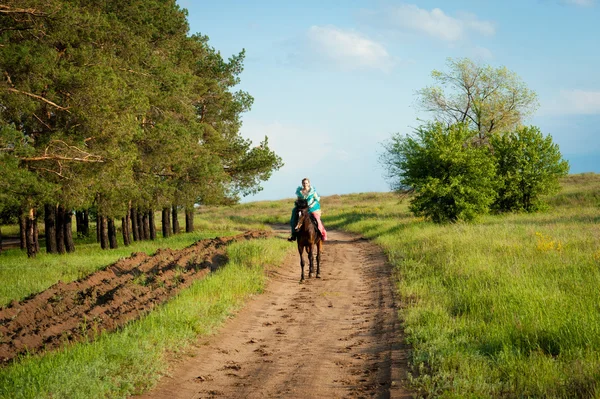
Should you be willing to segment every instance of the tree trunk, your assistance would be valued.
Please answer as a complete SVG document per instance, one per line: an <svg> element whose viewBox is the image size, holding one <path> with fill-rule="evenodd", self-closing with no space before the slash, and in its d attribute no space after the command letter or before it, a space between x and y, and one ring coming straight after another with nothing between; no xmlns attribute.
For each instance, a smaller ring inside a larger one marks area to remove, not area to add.
<svg viewBox="0 0 600 399"><path fill-rule="evenodd" d="M28 216L26 218L26 242L27 256L31 258L36 256L34 236L34 209L30 208Z"/></svg>
<svg viewBox="0 0 600 399"><path fill-rule="evenodd" d="M148 213L149 226L150 230L150 238L151 240L155 240L156 238L156 228L155 223L154 210L150 210Z"/></svg>
<svg viewBox="0 0 600 399"><path fill-rule="evenodd" d="M33 239L35 247L35 252L38 253L40 252L39 237L37 214L37 213L34 209L33 229Z"/></svg>
<svg viewBox="0 0 600 399"><path fill-rule="evenodd" d="M128 229L128 217L123 217L121 220L122 226L122 230L123 242L124 246L128 246L130 245Z"/></svg>
<svg viewBox="0 0 600 399"><path fill-rule="evenodd" d="M56 234L57 252L60 254L66 254L65 241L65 211L63 205L58 205L56 213Z"/></svg>
<svg viewBox="0 0 600 399"><path fill-rule="evenodd" d="M170 223L170 217L169 213L170 209L166 207L162 209L162 228L163 238L166 238L170 236L170 230L171 232Z"/></svg>
<svg viewBox="0 0 600 399"><path fill-rule="evenodd" d="M88 211L87 209L82 211L83 215L82 226L82 233L84 237L89 237L89 209Z"/></svg>
<svg viewBox="0 0 600 399"><path fill-rule="evenodd" d="M84 210L82 211L76 211L76 229L78 237L89 237L89 210Z"/></svg>
<svg viewBox="0 0 600 399"><path fill-rule="evenodd" d="M76 224L76 230L78 238L83 236L83 215L82 211L77 211L75 212Z"/></svg>
<svg viewBox="0 0 600 399"><path fill-rule="evenodd" d="M137 219L137 212L135 208L131 208L130 211L131 226L131 230L133 235L133 241L139 241L140 239L138 234Z"/></svg>
<svg viewBox="0 0 600 399"><path fill-rule="evenodd" d="M27 224L27 217L23 214L19 216L20 234L20 249L24 250L27 248L26 245L27 239L26 235L27 229L26 222Z"/></svg>
<svg viewBox="0 0 600 399"><path fill-rule="evenodd" d="M143 225L144 227L143 218L143 213L138 207L137 212L137 222L138 232L138 236L140 240L145 240L144 231Z"/></svg>
<svg viewBox="0 0 600 399"><path fill-rule="evenodd" d="M100 240L101 248L104 249L108 249L109 245L108 229L107 222L107 218L104 216L99 216L100 232Z"/></svg>
<svg viewBox="0 0 600 399"><path fill-rule="evenodd" d="M180 230L179 225L177 208L174 204L172 207L172 224L173 234L178 234Z"/></svg>
<svg viewBox="0 0 600 399"><path fill-rule="evenodd" d="M75 251L75 247L72 232L72 210L64 210L64 232L65 248L67 252L71 253Z"/></svg>
<svg viewBox="0 0 600 399"><path fill-rule="evenodd" d="M99 243L100 243L101 239L101 226L100 215L98 214L96 214L96 242Z"/></svg>
<svg viewBox="0 0 600 399"><path fill-rule="evenodd" d="M129 201L128 205L128 209L124 218L122 218L122 232L123 236L124 246L128 246L130 245L132 240L131 237L131 225L130 221L131 209L131 201Z"/></svg>
<svg viewBox="0 0 600 399"><path fill-rule="evenodd" d="M194 215L194 210L193 206L190 208L186 208L185 211L186 230L187 234L194 231L194 219L193 221Z"/></svg>
<svg viewBox="0 0 600 399"><path fill-rule="evenodd" d="M149 240L150 238L150 232L149 219L148 212L143 212L143 218L142 216L143 224L143 230L144 240Z"/></svg>
<svg viewBox="0 0 600 399"><path fill-rule="evenodd" d="M117 240L116 235L116 227L113 218L108 218L107 223L108 221L108 232L109 244L111 249L115 249L118 248Z"/></svg>
<svg viewBox="0 0 600 399"><path fill-rule="evenodd" d="M130 218L131 204L129 204L129 208L125 216L121 219L122 225L122 231L124 246L129 246L131 243L130 222Z"/></svg>
<svg viewBox="0 0 600 399"><path fill-rule="evenodd" d="M44 217L45 225L46 253L50 254L54 254L58 252L57 247L56 219L56 206L54 205L46 204L44 208L45 208L45 219Z"/></svg>

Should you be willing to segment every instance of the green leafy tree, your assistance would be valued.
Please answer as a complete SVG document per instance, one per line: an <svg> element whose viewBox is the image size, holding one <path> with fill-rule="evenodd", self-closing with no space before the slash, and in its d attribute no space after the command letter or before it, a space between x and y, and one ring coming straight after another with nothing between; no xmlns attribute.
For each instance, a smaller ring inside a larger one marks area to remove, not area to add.
<svg viewBox="0 0 600 399"><path fill-rule="evenodd" d="M385 151L379 159L386 170L392 189L397 190L413 189L415 194L411 201L410 209L416 216L423 216L437 223L474 219L477 215L486 213L496 196L495 185L495 163L488 147L475 145L471 140L478 132L471 130L466 123L459 123L448 126L438 122L424 125L416 129L414 135L395 134L384 146Z"/></svg>
<svg viewBox="0 0 600 399"><path fill-rule="evenodd" d="M436 84L424 88L417 92L419 107L424 110L433 113L435 120L443 122L448 125L456 123L465 123L478 132L476 138L480 143L487 144L490 137L495 134L513 130L522 125L524 119L531 115L538 107L537 94L529 89L517 74L504 67L495 68L487 65L480 65L467 58L461 59L451 59L447 61L448 71L442 71L434 70L431 74Z"/></svg>
<svg viewBox="0 0 600 399"><path fill-rule="evenodd" d="M146 226L155 209L185 208L191 222L194 203L235 203L241 196L260 190L260 183L282 165L281 160L269 147L266 139L256 147L240 136L241 114L249 110L253 100L248 93L234 90L243 69L244 51L226 61L208 42L208 36L190 35L186 10L178 7L176 0L87 1L75 0L6 0L0 8L0 165L2 173L0 181L0 209L15 209L34 218L43 208L49 216L54 210L70 216L72 209L94 208L94 213L114 231L113 219L137 213L135 230L140 238L139 224ZM53 223L48 218L46 232ZM19 190L8 189L18 183Z"/></svg>
<svg viewBox="0 0 600 399"><path fill-rule="evenodd" d="M568 174L569 168L568 162L563 159L557 144L553 143L551 135L544 136L538 127L523 127L502 136L493 137L491 141L494 155L497 161L497 171L500 182L497 198L493 206L497 211L534 211L543 207L543 196L556 193L560 189L559 178Z"/></svg>

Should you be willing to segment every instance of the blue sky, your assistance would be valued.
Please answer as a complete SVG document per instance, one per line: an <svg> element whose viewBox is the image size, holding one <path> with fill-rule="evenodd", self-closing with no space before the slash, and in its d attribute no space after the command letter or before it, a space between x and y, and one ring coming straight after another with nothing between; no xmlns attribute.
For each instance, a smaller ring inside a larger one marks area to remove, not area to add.
<svg viewBox="0 0 600 399"><path fill-rule="evenodd" d="M241 134L257 143L266 135L270 145L283 159L285 165L263 184L263 191L242 201L291 198L303 177L309 177L321 195L390 190L378 160L383 142L396 132L409 133L419 124L419 119L430 119L431 115L419 111L415 105L415 92L434 83L430 76L432 69L445 70L447 58L467 57L484 64L503 66L518 74L539 97L540 108L526 124L536 125L546 134L550 134L571 166L571 173L600 172L600 26L600 0L411 1L321 0L288 1L234 0L207 1L178 0L189 13L190 33L201 33L210 37L210 44L226 58L245 49L246 59L239 89L249 92L255 100L252 110L244 115Z"/></svg>

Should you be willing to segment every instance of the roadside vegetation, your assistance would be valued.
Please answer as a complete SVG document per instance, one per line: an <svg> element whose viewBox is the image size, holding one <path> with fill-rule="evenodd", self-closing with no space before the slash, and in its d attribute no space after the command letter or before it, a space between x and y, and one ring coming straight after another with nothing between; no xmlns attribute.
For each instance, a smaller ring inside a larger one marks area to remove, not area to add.
<svg viewBox="0 0 600 399"><path fill-rule="evenodd" d="M410 383L421 397L463 398L468 397L495 398L499 397L590 398L600 395L600 301L597 296L600 285L600 243L598 239L600 216L600 175L591 173L564 177L560 180L561 192L543 198L548 210L537 213L516 213L490 214L480 217L476 223L438 224L413 215L409 210L410 194L368 193L326 197L322 199L323 219L327 228L334 228L362 234L382 247L395 271L395 280L401 308L399 312L407 342L412 348ZM236 206L232 218L257 220L262 208L266 221L285 223L292 203L288 200ZM273 214L282 215L275 221Z"/></svg>
<svg viewBox="0 0 600 399"><path fill-rule="evenodd" d="M225 220L212 223L200 219L198 214L195 219L197 229L193 233L179 234L164 238L160 237L154 240L132 242L130 246L124 247L120 235L118 239L119 247L110 251L100 251L95 238L85 237L75 238L78 250L68 256L58 256L50 254L43 250L34 258L29 258L24 255L23 251L17 248L5 249L0 257L0 306L4 306L13 301L20 301L28 296L42 291L59 281L70 282L86 276L115 262L121 258L130 256L133 252L143 252L151 255L159 248L179 249L188 246L201 239L238 234L244 229L261 229L262 225L248 225L242 226ZM18 226L12 225L4 230L18 232Z"/></svg>
<svg viewBox="0 0 600 399"><path fill-rule="evenodd" d="M569 175L560 180L561 192L543 197L547 210L536 213L521 212L483 215L474 223L438 224L413 215L409 210L410 194L366 193L321 198L325 226L362 234L382 247L394 269L401 309L399 315L404 327L407 341L412 347L411 384L421 397L507 397L588 398L600 395L600 301L597 294L600 286L600 243L597 236L600 219L600 174ZM239 221L286 223L292 205L290 200L239 205L212 211L213 217Z"/></svg>
<svg viewBox="0 0 600 399"><path fill-rule="evenodd" d="M561 178L561 193L544 198L549 209L538 213L488 214L471 223L438 224L413 215L409 210L410 194L384 193L363 193L322 197L323 219L327 228L344 230L364 235L382 247L393 267L406 341L411 345L410 384L421 397L517 397L584 398L598 396L600 383L600 304L597 293L600 285L600 244L597 237L600 218L600 174L581 174ZM1 370L2 397L118 397L143 390L164 370L166 357L185 351L185 347L232 313L247 296L261 291L265 277L253 267L238 267L238 263L249 265L278 264L291 246L282 239L237 244L230 249L231 264L138 322L133 323L117 333L104 335L97 340L43 356L25 359ZM268 224L286 224L293 202L288 199L242 204L226 207L203 207L198 210L197 222L219 235ZM79 260L71 256L47 255L75 267ZM98 254L107 254L94 245Z"/></svg>
<svg viewBox="0 0 600 399"><path fill-rule="evenodd" d="M411 383L422 397L500 397L591 398L600 395L600 320L598 292L600 285L600 243L597 238L600 219L600 175L571 175L562 180L563 192L547 199L552 209L536 214L521 213L485 216L476 224L459 223L440 225L412 216L405 200L400 203L397 196L378 194L348 197L345 206L335 207L324 201L326 226L357 232L373 240L383 248L397 273L396 282L401 304L400 317L403 322L407 342L412 346Z"/></svg>
<svg viewBox="0 0 600 399"><path fill-rule="evenodd" d="M88 342L66 346L61 350L37 356L26 357L0 370L0 398L122 398L144 391L154 384L159 376L167 372L168 360L183 355L190 346L198 343L199 338L212 333L223 321L232 316L249 297L261 293L266 282L265 268L279 265L290 247L286 240L272 238L235 243L228 247L229 262L226 266L198 281L164 305L137 321L131 323L114 333L104 333L97 337L91 336ZM66 260L65 269L76 269L80 258L72 256L47 255L56 259ZM175 247L189 244L181 239L177 242L166 241L162 243ZM96 248L88 255L107 253ZM192 242L199 237L192 234L185 234Z"/></svg>
<svg viewBox="0 0 600 399"><path fill-rule="evenodd" d="M600 301L597 296L600 285L600 243L598 239L600 216L600 174L587 173L560 178L560 193L540 197L547 209L537 213L520 212L482 215L475 223L438 224L415 215L408 209L412 194L382 193L363 193L321 198L325 227L345 230L363 235L382 247L395 271L395 280L401 306L399 313L407 340L412 349L410 377L411 385L421 397L505 397L588 398L600 395ZM210 211L213 217L239 221L286 223L292 204L290 200L237 205L233 208Z"/></svg>

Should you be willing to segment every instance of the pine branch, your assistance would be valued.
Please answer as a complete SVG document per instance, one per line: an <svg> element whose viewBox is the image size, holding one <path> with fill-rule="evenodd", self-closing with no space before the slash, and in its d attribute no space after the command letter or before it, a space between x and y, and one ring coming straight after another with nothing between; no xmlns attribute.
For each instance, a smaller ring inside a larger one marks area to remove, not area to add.
<svg viewBox="0 0 600 399"><path fill-rule="evenodd" d="M0 5L0 14L27 14L35 16L44 16L49 15L45 13L37 10L33 8L23 9L25 8L11 8L10 6L4 5Z"/></svg>
<svg viewBox="0 0 600 399"><path fill-rule="evenodd" d="M43 154L35 157L28 157L18 158L22 161L27 162L43 161L50 160L61 162L59 161L63 161L96 163L105 163L104 159L98 155L91 154L77 147L68 144L61 140L53 140L47 148L45 149ZM71 151L72 155L58 154L51 150L55 148L62 149L59 145L66 147L66 150Z"/></svg>
<svg viewBox="0 0 600 399"><path fill-rule="evenodd" d="M104 160L97 158L91 158L85 157L81 158L77 157L67 157L56 155L48 155L44 155L36 157L22 158L18 159L25 162L42 161L48 160L67 161L83 162L98 163L104 163ZM98 156L90 155L90 157L96 157Z"/></svg>
<svg viewBox="0 0 600 399"><path fill-rule="evenodd" d="M60 110L63 110L69 113L71 112L67 108L60 106L57 104L43 97L30 93L11 88L6 89L10 92L21 94L40 100L47 103L47 104L51 105Z"/></svg>
<svg viewBox="0 0 600 399"><path fill-rule="evenodd" d="M46 172L55 174L61 178L68 180L70 180L69 178L63 175L62 175L60 171L50 170L52 169L34 167L30 167L31 170L37 170L44 171Z"/></svg>

